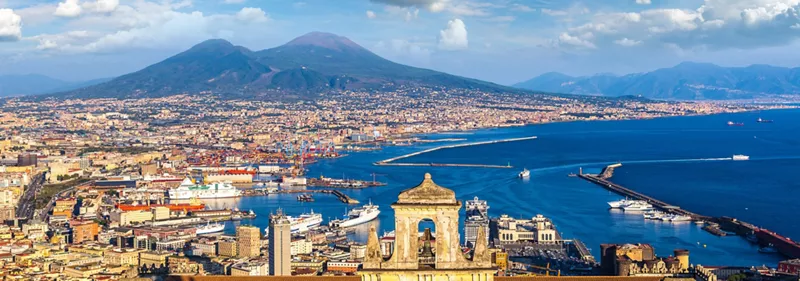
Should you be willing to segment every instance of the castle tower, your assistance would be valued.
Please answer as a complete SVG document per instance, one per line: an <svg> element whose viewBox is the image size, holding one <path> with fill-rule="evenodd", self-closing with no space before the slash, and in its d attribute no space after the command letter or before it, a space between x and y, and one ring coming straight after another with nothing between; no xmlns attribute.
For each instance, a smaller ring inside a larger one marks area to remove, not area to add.
<svg viewBox="0 0 800 281"><path fill-rule="evenodd" d="M494 270L491 266L490 255L485 244L476 246L476 250L472 261L466 259L461 251L460 235L458 227L461 204L456 198L453 191L435 184L429 174L425 174L423 181L416 187L402 191L395 203L391 205L395 213L395 241L393 255L386 261L380 256L376 230L371 227L367 245L367 255L363 264L363 270L359 272L365 281L423 280L438 281L470 281L474 280L487 281L493 280ZM419 223L427 218L434 222L436 233L434 249L435 261L433 266L422 267L419 262L418 250L420 249L418 233Z"/></svg>
<svg viewBox="0 0 800 281"><path fill-rule="evenodd" d="M680 267L681 271L683 271L688 270L689 266L689 251L685 249L677 249L673 251L676 258L677 258L680 263Z"/></svg>

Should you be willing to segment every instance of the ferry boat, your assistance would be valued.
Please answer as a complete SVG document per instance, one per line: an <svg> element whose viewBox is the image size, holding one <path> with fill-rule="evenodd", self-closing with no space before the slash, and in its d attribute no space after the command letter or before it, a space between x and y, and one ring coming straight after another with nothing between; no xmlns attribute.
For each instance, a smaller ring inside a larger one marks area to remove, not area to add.
<svg viewBox="0 0 800 281"><path fill-rule="evenodd" d="M199 226L196 227L196 233L197 235L213 233L220 232L224 231L225 227L225 225L220 223L216 223L212 224L208 224Z"/></svg>
<svg viewBox="0 0 800 281"><path fill-rule="evenodd" d="M652 205L644 201L643 201L638 200L634 201L630 204L624 206L621 208L625 211L649 211L654 209Z"/></svg>
<svg viewBox="0 0 800 281"><path fill-rule="evenodd" d="M733 155L732 158L735 161L744 161L749 160L750 157L746 155Z"/></svg>
<svg viewBox="0 0 800 281"><path fill-rule="evenodd" d="M322 223L322 214L314 213L313 210L311 212L306 214L302 214L296 217L288 216L287 217L291 224L290 229L291 233L303 233L309 231L309 230L318 226Z"/></svg>
<svg viewBox="0 0 800 281"><path fill-rule="evenodd" d="M612 208L621 208L631 203L632 201L633 200L629 200L626 198L621 200L615 201L607 202L611 209Z"/></svg>
<svg viewBox="0 0 800 281"><path fill-rule="evenodd" d="M739 123L731 121L728 121L727 125L730 126L744 126L744 123Z"/></svg>
<svg viewBox="0 0 800 281"><path fill-rule="evenodd" d="M519 173L519 178L526 179L530 177L530 171L527 169L522 169L524 170Z"/></svg>
<svg viewBox="0 0 800 281"><path fill-rule="evenodd" d="M350 210L347 214L345 218L331 221L329 224L330 227L336 227L343 228L350 227L369 222L377 218L380 213L377 205L373 205L370 200L369 204L365 205L361 207Z"/></svg>
<svg viewBox="0 0 800 281"><path fill-rule="evenodd" d="M185 178L178 187L168 190L168 195L171 200L175 200L197 198L202 199L227 198L240 197L242 192L235 187L229 182L221 183L223 182L218 182L207 185L201 185L193 183L190 178Z"/></svg>

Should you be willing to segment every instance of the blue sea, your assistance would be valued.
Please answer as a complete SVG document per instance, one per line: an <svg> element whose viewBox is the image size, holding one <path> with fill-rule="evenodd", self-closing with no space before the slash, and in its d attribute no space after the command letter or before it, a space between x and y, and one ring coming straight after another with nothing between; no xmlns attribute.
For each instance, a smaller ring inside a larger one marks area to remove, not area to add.
<svg viewBox="0 0 800 281"><path fill-rule="evenodd" d="M392 231L393 213L389 205L396 200L398 193L419 183L426 172L431 173L434 181L455 191L460 200L469 200L476 196L489 201L491 217L506 214L516 217L529 217L541 214L552 219L564 237L582 240L599 260L600 243L651 243L659 255L670 255L675 248L690 249L692 264L745 266L762 265L774 266L784 257L757 253L757 247L736 236L717 237L705 232L693 223L676 224L643 220L640 214L627 214L608 209L606 202L622 198L600 187L567 175L583 168L584 172L597 172L606 165L621 162L623 166L617 169L612 181L697 213L713 216L731 216L800 239L800 203L800 185L795 176L800 168L800 110L775 110L769 111L703 116L677 117L643 120L558 123L423 136L430 139L464 138L464 141L432 143L412 146L388 147L380 151L355 153L343 158L321 161L308 167L309 175L341 178L372 179L374 173L379 181L387 182L389 186L344 192L361 201L379 204L382 213L375 223L381 231ZM348 207L331 196L318 194L314 203L298 203L293 195L275 195L206 202L212 205L253 209L259 216L256 220L239 222L267 228L269 214L279 207L292 215L313 210L327 219L343 215ZM513 165L515 169L373 166L376 161L443 145L520 137L538 135L538 139L440 150L404 159L399 162ZM717 160L741 153L752 157L750 161ZM367 226L358 229L351 238L365 242ZM523 167L532 171L530 180L517 179L517 174ZM740 127L727 127L727 121L746 123ZM773 120L775 123L756 123L758 117Z"/></svg>

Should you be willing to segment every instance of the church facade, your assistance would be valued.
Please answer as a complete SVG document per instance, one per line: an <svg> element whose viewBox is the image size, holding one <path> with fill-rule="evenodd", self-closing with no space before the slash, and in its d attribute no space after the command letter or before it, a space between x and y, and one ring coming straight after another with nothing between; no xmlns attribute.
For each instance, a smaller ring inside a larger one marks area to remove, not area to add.
<svg viewBox="0 0 800 281"><path fill-rule="evenodd" d="M459 213L462 203L457 200L453 191L435 184L429 174L425 174L423 181L415 187L402 191L392 207L395 213L395 240L393 254L387 259L382 255L376 229L371 227L367 244L367 250L362 269L359 273L364 281L486 281L493 280L496 269L492 267L485 231L478 231L478 238L470 260L461 251L459 228ZM431 220L436 228L434 249L424 253L433 253L434 257L420 256L421 248L418 227L422 220Z"/></svg>

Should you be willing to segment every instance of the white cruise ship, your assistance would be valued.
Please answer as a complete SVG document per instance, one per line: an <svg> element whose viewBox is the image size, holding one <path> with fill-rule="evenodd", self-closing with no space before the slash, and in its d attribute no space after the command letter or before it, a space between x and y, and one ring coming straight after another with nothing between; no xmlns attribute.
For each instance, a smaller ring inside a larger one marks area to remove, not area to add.
<svg viewBox="0 0 800 281"><path fill-rule="evenodd" d="M306 214L302 214L296 217L291 216L287 216L287 217L291 224L290 229L291 233L304 233L315 227L319 226L322 222L322 215L313 212L313 209L310 213Z"/></svg>
<svg viewBox="0 0 800 281"><path fill-rule="evenodd" d="M201 225L196 227L196 233L197 235L221 232L225 229L225 225L220 223L212 223L214 224Z"/></svg>
<svg viewBox="0 0 800 281"><path fill-rule="evenodd" d="M345 218L338 220L331 221L328 226L334 227L338 227L343 228L355 226L361 224L366 223L373 220L378 216L380 212L377 205L373 205L370 201L369 204L365 205L361 207L350 210L347 214Z"/></svg>
<svg viewBox="0 0 800 281"><path fill-rule="evenodd" d="M169 190L168 193L170 199L175 200L197 198L202 199L225 198L240 197L242 192L228 182L223 183L219 182L205 185L194 184L188 177L177 187Z"/></svg>

